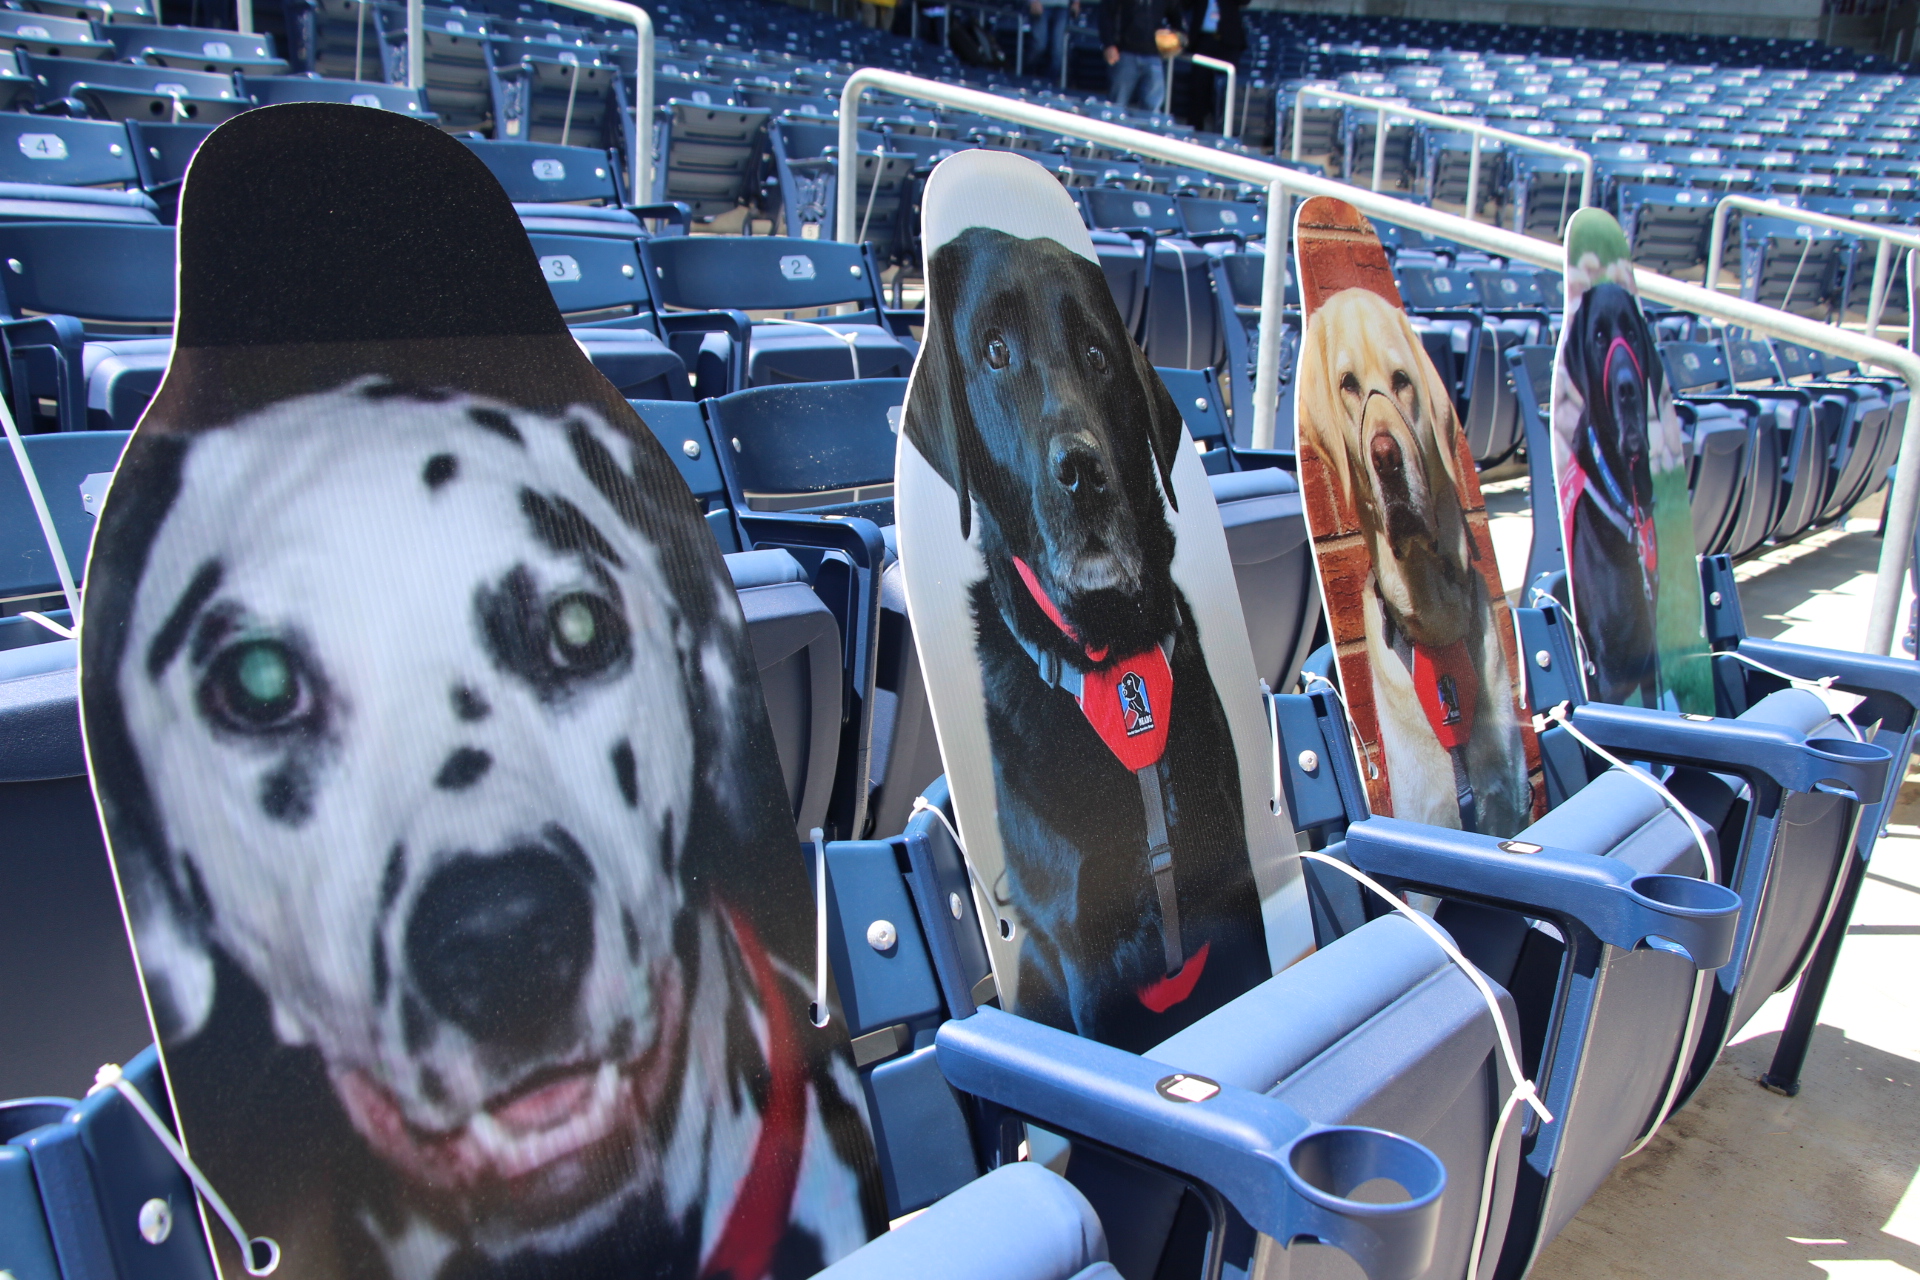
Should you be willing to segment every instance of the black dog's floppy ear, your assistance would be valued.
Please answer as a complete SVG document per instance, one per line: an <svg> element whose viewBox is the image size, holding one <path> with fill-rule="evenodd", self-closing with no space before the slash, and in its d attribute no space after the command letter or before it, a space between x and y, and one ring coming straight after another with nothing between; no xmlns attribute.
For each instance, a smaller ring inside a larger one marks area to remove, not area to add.
<svg viewBox="0 0 1920 1280"><path fill-rule="evenodd" d="M1137 345L1129 343L1147 404L1147 428L1163 491L1170 508L1177 513L1179 509L1172 474L1182 439L1184 419L1171 395L1143 352Z"/></svg>
<svg viewBox="0 0 1920 1280"><path fill-rule="evenodd" d="M963 541L971 535L971 502L963 440L972 436L973 428L961 361L955 339L955 308L962 293L970 257L963 245L952 242L936 250L928 270L927 324L923 343L911 377L901 428L903 434L956 493Z"/></svg>

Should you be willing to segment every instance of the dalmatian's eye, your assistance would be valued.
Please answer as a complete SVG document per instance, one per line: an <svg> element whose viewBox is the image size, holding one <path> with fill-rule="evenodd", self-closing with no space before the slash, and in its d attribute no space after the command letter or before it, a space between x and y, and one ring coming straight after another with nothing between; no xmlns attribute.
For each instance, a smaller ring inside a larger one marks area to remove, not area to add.
<svg viewBox="0 0 1920 1280"><path fill-rule="evenodd" d="M987 359L991 368L1000 369L1006 368L1010 361L1010 349L1004 338L996 334L988 342L986 348Z"/></svg>
<svg viewBox="0 0 1920 1280"><path fill-rule="evenodd" d="M1108 359L1106 354L1099 346L1089 346L1086 353L1087 358L1090 364L1096 372L1105 373L1108 367Z"/></svg>
<svg viewBox="0 0 1920 1280"><path fill-rule="evenodd" d="M602 671L627 654L629 647L629 634L626 622L603 597L589 593L573 593L556 600L549 608L548 617L552 659L556 668L573 675L588 675Z"/></svg>
<svg viewBox="0 0 1920 1280"><path fill-rule="evenodd" d="M254 735L273 733L295 727L313 716L315 708L314 681L302 657L279 640L255 639L232 645L213 658L198 692L202 710L215 724L235 732Z"/></svg>

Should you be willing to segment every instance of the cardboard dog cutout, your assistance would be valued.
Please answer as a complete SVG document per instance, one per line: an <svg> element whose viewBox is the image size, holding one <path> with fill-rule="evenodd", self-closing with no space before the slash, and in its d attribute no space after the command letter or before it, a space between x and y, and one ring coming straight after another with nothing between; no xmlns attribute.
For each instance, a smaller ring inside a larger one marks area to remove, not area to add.
<svg viewBox="0 0 1920 1280"><path fill-rule="evenodd" d="M378 109L306 104L258 109L221 126L198 152L182 197L177 345L165 381L130 442L99 519L88 580L80 680L90 765L184 1143L251 1232L279 1242L286 1277L809 1275L886 1228L875 1156L843 1022L810 1022L811 895L735 593L702 517L652 434L570 339L507 197L467 148L433 128ZM242 1274L224 1237L216 1249L226 1275Z"/></svg>
<svg viewBox="0 0 1920 1280"><path fill-rule="evenodd" d="M1569 604L1582 645L1588 696L1598 701L1713 715L1715 704L1691 518L1685 441L1651 329L1641 312L1628 241L1613 216L1600 209L1582 209L1567 225L1566 316L1555 358L1551 415L1558 511L1566 552Z"/></svg>
<svg viewBox="0 0 1920 1280"><path fill-rule="evenodd" d="M1498 836L1514 835L1545 810L1538 749L1526 714L1514 630L1498 574L1476 471L1448 391L1407 318L1382 246L1365 217L1345 202L1318 196L1303 203L1296 216L1295 243L1305 316L1295 400L1301 488L1345 698L1355 726L1370 807L1379 814Z"/></svg>
<svg viewBox="0 0 1920 1280"><path fill-rule="evenodd" d="M1223 531L1199 457L1169 394L1126 332L1073 203L1054 177L1020 157L972 150L943 161L929 179L923 211L928 285L927 333L909 385L896 470L899 543L911 615L958 822L976 882L999 994L1013 1012L1132 1050L1145 1050L1312 949L1312 931L1289 823L1272 809L1268 735Z"/></svg>

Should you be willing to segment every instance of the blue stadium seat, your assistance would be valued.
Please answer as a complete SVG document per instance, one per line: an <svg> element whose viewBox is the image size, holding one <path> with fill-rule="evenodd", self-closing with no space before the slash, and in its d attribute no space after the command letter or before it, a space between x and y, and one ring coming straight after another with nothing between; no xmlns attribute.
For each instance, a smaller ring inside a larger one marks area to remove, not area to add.
<svg viewBox="0 0 1920 1280"><path fill-rule="evenodd" d="M1761 443L1773 439L1757 400L1735 394L1724 353L1718 345L1697 342L1659 343L1659 352L1689 446L1689 484L1696 549L1703 556L1724 551L1733 537L1747 495L1756 484L1772 482L1773 472L1760 467Z"/></svg>
<svg viewBox="0 0 1920 1280"><path fill-rule="evenodd" d="M23 425L35 421L40 399L54 403L58 430L128 430L134 425L165 371L170 353L174 305L174 232L170 227L98 223L0 223L0 261L5 263L4 287L9 319L0 324L9 367L15 416Z"/></svg>
<svg viewBox="0 0 1920 1280"><path fill-rule="evenodd" d="M708 338L706 351L726 361L740 387L782 382L906 376L916 348L895 329L895 319L885 311L873 258L865 246L796 237L658 237L641 245L655 299L667 309L770 311L788 314L754 321L749 342L729 342L716 335ZM827 309L850 301L861 308L852 314L830 314ZM704 367L700 374L703 393L709 385Z"/></svg>
<svg viewBox="0 0 1920 1280"><path fill-rule="evenodd" d="M0 114L0 221L104 221L151 225L158 223L158 205L138 189L142 183L126 127L120 123L46 116Z"/></svg>
<svg viewBox="0 0 1920 1280"><path fill-rule="evenodd" d="M736 209L748 200L751 174L764 145L768 110L690 101L676 97L659 99L661 115L656 127L654 189L647 198L654 202L686 202L695 217L705 222Z"/></svg>
<svg viewBox="0 0 1920 1280"><path fill-rule="evenodd" d="M245 34L232 30L111 23L103 29L118 60L160 67L187 69L226 76L237 72L271 76L285 73L289 65L275 54L272 38L264 34Z"/></svg>
<svg viewBox="0 0 1920 1280"><path fill-rule="evenodd" d="M130 120L211 124L219 124L253 105L240 96L232 75L75 58L19 54L24 70L38 82L37 101L41 107L61 107L65 114L122 122Z"/></svg>
<svg viewBox="0 0 1920 1280"><path fill-rule="evenodd" d="M119 56L112 41L98 37L91 23L86 20L31 12L9 11L0 14L0 48L45 56L78 58L109 59Z"/></svg>
<svg viewBox="0 0 1920 1280"><path fill-rule="evenodd" d="M535 232L529 238L555 301L597 369L629 399L692 399L686 360L668 345L668 337L646 285L634 240L598 236L558 235ZM672 319L691 340L686 343L689 354L697 347L699 326L709 323L709 317L683 314ZM717 321L724 330L733 327L729 319Z"/></svg>
<svg viewBox="0 0 1920 1280"><path fill-rule="evenodd" d="M333 102L384 109L426 120L439 120L437 116L423 105L421 93L399 85L350 79L322 78L312 73L278 75L258 73L241 75L241 87L260 107L290 102Z"/></svg>

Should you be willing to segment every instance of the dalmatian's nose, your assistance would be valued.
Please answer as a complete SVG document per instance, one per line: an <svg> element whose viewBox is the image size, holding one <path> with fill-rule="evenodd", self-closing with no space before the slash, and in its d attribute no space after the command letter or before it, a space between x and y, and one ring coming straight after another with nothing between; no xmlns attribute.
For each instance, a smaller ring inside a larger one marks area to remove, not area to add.
<svg viewBox="0 0 1920 1280"><path fill-rule="evenodd" d="M435 871L421 891L407 924L405 950L414 981L429 1006L480 1042L509 1049L532 1050L549 1044L570 1019L593 949L593 913L587 885L577 867L546 848L530 845L491 855L460 854Z"/></svg>

